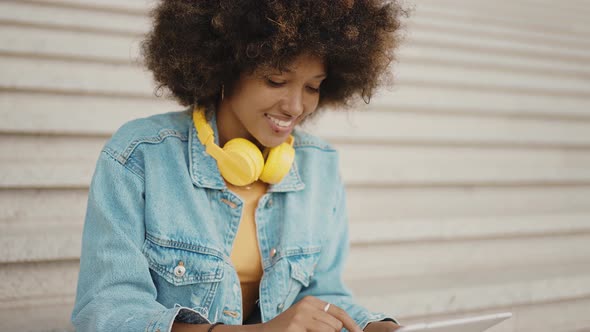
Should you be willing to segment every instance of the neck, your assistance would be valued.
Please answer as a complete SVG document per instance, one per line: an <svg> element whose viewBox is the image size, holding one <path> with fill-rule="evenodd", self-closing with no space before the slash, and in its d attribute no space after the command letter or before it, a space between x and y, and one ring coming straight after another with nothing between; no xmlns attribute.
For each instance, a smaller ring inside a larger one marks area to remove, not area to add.
<svg viewBox="0 0 590 332"><path fill-rule="evenodd" d="M263 151L264 147L242 126L239 120L231 109L229 103L223 101L218 104L216 114L217 130L219 138L219 146L223 147L227 142L235 138L243 138L248 140L257 145L260 150Z"/></svg>

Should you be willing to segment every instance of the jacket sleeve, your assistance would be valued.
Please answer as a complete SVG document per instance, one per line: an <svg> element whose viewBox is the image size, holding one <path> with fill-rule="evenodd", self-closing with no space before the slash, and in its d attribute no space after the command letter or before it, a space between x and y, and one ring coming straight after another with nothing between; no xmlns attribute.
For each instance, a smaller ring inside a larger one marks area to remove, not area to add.
<svg viewBox="0 0 590 332"><path fill-rule="evenodd" d="M317 265L313 278L308 287L303 289L295 300L296 302L308 295L316 297L340 307L348 313L363 330L371 322L387 320L397 323L395 319L383 313L372 312L362 306L355 303L351 292L344 283L342 278L343 270L349 250L348 219L346 201L346 195L344 186L340 180L334 211L331 230L333 231L324 243L322 249L320 260Z"/></svg>
<svg viewBox="0 0 590 332"><path fill-rule="evenodd" d="M88 332L97 331L140 331L159 332L170 331L174 320L182 317L182 321L190 323L204 323L208 320L191 309L179 306L167 308L156 301L157 291L152 281L147 260L141 251L145 236L144 211L145 200L143 174L130 158L124 164L119 161L115 153L105 148L98 159L89 192L83 233L80 266L76 298L71 318L76 330Z"/></svg>

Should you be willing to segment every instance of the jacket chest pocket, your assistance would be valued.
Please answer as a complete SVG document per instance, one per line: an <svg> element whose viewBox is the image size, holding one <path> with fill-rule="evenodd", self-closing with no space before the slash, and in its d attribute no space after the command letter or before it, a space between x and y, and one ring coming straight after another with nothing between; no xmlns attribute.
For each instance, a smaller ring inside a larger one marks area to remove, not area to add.
<svg viewBox="0 0 590 332"><path fill-rule="evenodd" d="M313 279L313 276L316 265L320 257L320 248L316 247L303 253L291 255L284 258L285 262L288 266L289 271L287 281L287 291L283 302L278 307L283 311L289 308L296 300L302 289L309 286Z"/></svg>
<svg viewBox="0 0 590 332"><path fill-rule="evenodd" d="M163 241L159 244L149 238L145 241L142 251L148 261L151 275L158 292L157 301L168 307L172 307L176 304L192 308L207 316L211 307L220 284L224 277L224 270L225 264L219 253L213 249L184 244L173 241Z"/></svg>

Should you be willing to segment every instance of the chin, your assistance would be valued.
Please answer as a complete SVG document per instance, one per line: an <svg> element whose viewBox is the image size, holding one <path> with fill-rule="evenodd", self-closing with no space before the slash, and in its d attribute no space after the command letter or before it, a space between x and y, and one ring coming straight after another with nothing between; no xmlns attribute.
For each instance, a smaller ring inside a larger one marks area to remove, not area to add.
<svg viewBox="0 0 590 332"><path fill-rule="evenodd" d="M283 138L281 137L266 137L261 139L257 139L258 145L267 148L273 148L283 143L287 140L287 137Z"/></svg>

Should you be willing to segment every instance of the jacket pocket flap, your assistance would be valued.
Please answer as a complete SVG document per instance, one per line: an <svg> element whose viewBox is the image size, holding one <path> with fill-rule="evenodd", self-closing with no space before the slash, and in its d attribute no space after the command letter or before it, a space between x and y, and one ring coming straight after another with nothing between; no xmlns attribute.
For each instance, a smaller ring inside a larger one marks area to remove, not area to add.
<svg viewBox="0 0 590 332"><path fill-rule="evenodd" d="M289 256L287 259L289 263L290 269L290 277L300 282L303 286L308 287L312 279L315 268L320 256L320 252L316 252L310 254Z"/></svg>
<svg viewBox="0 0 590 332"><path fill-rule="evenodd" d="M183 249L190 246L182 246L183 248L162 245L154 242L149 239L145 241L142 251L148 261L150 268L170 283L178 286L198 283L213 282L221 281L224 276L224 264L223 259L213 254L213 250L206 248L199 248L203 250L191 250Z"/></svg>

